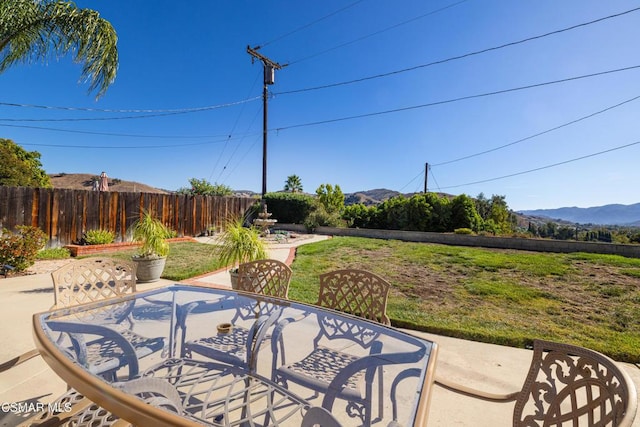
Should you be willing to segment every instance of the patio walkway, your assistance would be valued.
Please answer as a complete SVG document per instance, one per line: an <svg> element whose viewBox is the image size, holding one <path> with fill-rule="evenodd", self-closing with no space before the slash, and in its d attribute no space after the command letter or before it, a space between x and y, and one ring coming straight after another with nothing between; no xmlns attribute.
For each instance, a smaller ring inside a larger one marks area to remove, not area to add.
<svg viewBox="0 0 640 427"><path fill-rule="evenodd" d="M437 373L454 381L489 391L500 392L514 391L520 388L528 370L532 351L409 331L438 343L440 348L437 366ZM53 303L53 292L50 274L36 274L0 280L0 300L4 304L0 314L1 336L0 363L34 347L31 331L32 315L49 309ZM13 414L1 409L3 404L25 401L39 401L47 404L66 390L66 386L41 358L37 357L0 375L0 427L16 425L20 420ZM435 387L432 397L428 426L510 426L513 403L503 404L486 402L469 398ZM304 235L297 239L292 239L287 243L274 243L269 246L270 257L291 263L298 245L326 239L326 236ZM224 270L183 281L188 283L212 286L230 287L229 274ZM640 368L633 364L621 363L635 382L636 388L640 389ZM173 281L161 280L154 283L137 285L140 291L171 284ZM638 416L632 426L640 427L640 420ZM197 238L206 243L211 238Z"/></svg>

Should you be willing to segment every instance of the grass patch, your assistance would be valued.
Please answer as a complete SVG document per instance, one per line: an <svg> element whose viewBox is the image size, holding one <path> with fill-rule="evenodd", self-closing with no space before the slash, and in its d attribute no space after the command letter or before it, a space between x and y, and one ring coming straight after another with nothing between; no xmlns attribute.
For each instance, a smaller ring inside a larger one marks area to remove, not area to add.
<svg viewBox="0 0 640 427"><path fill-rule="evenodd" d="M543 298L546 294L539 290L513 283L499 280L492 280L483 279L475 281L471 281L463 286L470 296L480 296L484 298L494 298L498 300L506 300L520 304L526 304L538 298Z"/></svg>
<svg viewBox="0 0 640 427"><path fill-rule="evenodd" d="M540 253L510 250L485 249L348 237L335 237L329 240L300 246L292 266L293 274L289 295L293 299L311 303L317 299L319 274L338 268L359 268L371 271L387 279L392 285L388 308L393 325L462 338L521 347L537 338L582 345L605 353L617 360L640 363L640 307L640 260L611 255Z"/></svg>
<svg viewBox="0 0 640 427"><path fill-rule="evenodd" d="M49 260L62 259L66 259L70 257L70 251L65 248L50 248L39 251L36 258L39 260Z"/></svg>
<svg viewBox="0 0 640 427"><path fill-rule="evenodd" d="M633 269L621 269L620 272L621 274L632 277L636 278L640 278L640 268L637 268Z"/></svg>
<svg viewBox="0 0 640 427"><path fill-rule="evenodd" d="M217 270L223 267L214 253L214 246L207 244L191 242L178 242L174 243L170 243L170 252L167 258L166 265L162 277L165 279L179 281ZM137 254L137 249L132 249L108 255L118 258L130 260L132 255Z"/></svg>

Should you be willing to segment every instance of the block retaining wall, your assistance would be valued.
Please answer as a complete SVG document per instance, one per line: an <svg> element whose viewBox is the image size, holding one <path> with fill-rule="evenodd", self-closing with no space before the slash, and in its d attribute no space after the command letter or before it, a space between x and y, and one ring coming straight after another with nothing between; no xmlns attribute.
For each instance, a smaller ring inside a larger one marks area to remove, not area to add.
<svg viewBox="0 0 640 427"><path fill-rule="evenodd" d="M391 230L344 228L326 227L318 227L314 232L318 234L341 236L362 237L442 244L449 245L524 250L529 251L566 253L581 252L618 255L635 258L640 258L640 245L593 242L567 241L546 239L467 235L458 234ZM306 229L303 225L293 224L278 224L277 228L292 231L304 233Z"/></svg>

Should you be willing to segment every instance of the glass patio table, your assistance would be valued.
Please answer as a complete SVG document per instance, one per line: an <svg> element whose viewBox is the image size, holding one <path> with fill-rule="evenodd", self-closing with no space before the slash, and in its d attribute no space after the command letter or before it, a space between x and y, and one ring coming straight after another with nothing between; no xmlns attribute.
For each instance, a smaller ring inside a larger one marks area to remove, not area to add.
<svg viewBox="0 0 640 427"><path fill-rule="evenodd" d="M116 299L36 314L33 318L34 341L43 358L67 384L115 415L136 425L216 426L267 425L299 426L309 408L322 406L344 426L368 424L387 426L426 426L437 348L436 344L396 329L350 315L297 302L229 290L180 285L173 285ZM140 356L141 339L163 344ZM214 353L201 352L200 347L217 342ZM337 354L347 361L338 363ZM89 350L100 346L99 352Z"/></svg>

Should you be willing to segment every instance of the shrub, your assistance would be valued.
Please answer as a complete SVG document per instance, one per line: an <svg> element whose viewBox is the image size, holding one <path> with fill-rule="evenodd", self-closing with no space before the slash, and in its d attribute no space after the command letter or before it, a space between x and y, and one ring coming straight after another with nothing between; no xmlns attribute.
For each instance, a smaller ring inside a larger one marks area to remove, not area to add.
<svg viewBox="0 0 640 427"><path fill-rule="evenodd" d="M113 232L107 230L99 229L94 230L90 230L85 233L84 238L85 242L89 245L108 244L113 242L115 237Z"/></svg>
<svg viewBox="0 0 640 427"><path fill-rule="evenodd" d="M455 235L456 234L460 234L469 235L474 234L473 230L472 230L469 228L458 228L454 230Z"/></svg>
<svg viewBox="0 0 640 427"><path fill-rule="evenodd" d="M142 258L149 258L154 259L160 257L164 257L168 255L170 250L169 244L165 240L171 237L172 231L159 219L154 217L152 213L147 210L143 210L140 218L133 223L130 229L132 233L133 240L142 244L138 252L137 257Z"/></svg>
<svg viewBox="0 0 640 427"><path fill-rule="evenodd" d="M268 207L268 211L273 214L272 218L277 219L279 223L290 223L299 224L303 223L311 211L314 203L314 198L308 194L294 193L267 193L265 196L265 201Z"/></svg>
<svg viewBox="0 0 640 427"><path fill-rule="evenodd" d="M18 271L23 271L34 264L39 250L43 248L46 241L46 235L39 228L28 226L19 226L15 234L4 228L0 237L0 264L13 266Z"/></svg>
<svg viewBox="0 0 640 427"><path fill-rule="evenodd" d="M372 216L375 214L376 206L368 207L363 204L359 203L347 206L346 206L343 212L342 217L347 223L347 227L362 228L371 228L370 225Z"/></svg>
<svg viewBox="0 0 640 427"><path fill-rule="evenodd" d="M221 265L236 267L240 264L261 259L266 259L268 255L265 242L260 237L260 233L256 227L244 227L245 218L240 217L236 218L230 218L226 221L224 231L220 238L221 245L217 247L216 251Z"/></svg>
<svg viewBox="0 0 640 427"><path fill-rule="evenodd" d="M318 226L322 226L337 227L344 226L344 222L341 218L340 214L337 212L328 213L321 204L318 204L316 208L308 215L304 222L306 229L311 232L315 230Z"/></svg>

